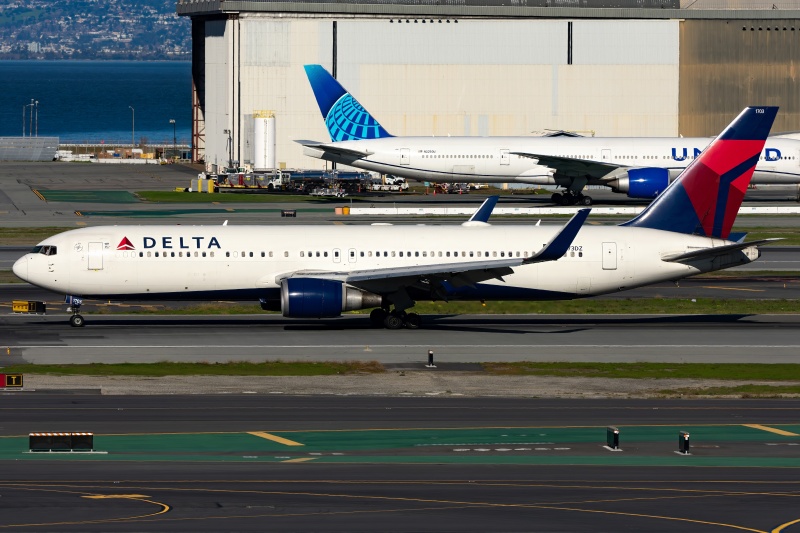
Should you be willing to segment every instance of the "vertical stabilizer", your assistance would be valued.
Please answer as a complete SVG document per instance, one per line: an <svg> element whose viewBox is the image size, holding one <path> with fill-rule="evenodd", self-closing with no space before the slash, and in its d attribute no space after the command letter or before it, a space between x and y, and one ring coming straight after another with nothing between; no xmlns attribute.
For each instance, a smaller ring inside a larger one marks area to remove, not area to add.
<svg viewBox="0 0 800 533"><path fill-rule="evenodd" d="M305 65L305 70L332 141L375 139L391 136L350 93L345 90L321 65Z"/></svg>
<svg viewBox="0 0 800 533"><path fill-rule="evenodd" d="M638 216L623 225L648 228L727 239L729 235L778 110L778 107L748 107L681 173L679 177Z"/></svg>

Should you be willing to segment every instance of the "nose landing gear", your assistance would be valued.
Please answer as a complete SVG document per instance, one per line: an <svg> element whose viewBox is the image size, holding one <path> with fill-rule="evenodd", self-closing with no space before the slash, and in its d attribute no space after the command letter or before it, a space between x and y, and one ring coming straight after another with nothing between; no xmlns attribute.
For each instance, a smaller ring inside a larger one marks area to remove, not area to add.
<svg viewBox="0 0 800 533"><path fill-rule="evenodd" d="M71 327L83 327L85 323L84 317L80 313L80 308L82 304L82 300L83 299L71 296L66 296L66 302L68 305L67 311L72 313L72 314L69 320Z"/></svg>

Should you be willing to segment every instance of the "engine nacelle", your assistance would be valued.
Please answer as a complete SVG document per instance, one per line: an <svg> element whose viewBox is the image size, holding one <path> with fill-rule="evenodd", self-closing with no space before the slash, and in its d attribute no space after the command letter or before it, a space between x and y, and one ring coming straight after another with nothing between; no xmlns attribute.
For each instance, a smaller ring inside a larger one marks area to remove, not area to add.
<svg viewBox="0 0 800 533"><path fill-rule="evenodd" d="M653 199L666 189L670 181L669 170L662 168L638 168L627 170L623 175L607 183L614 191L627 193L628 197L632 198Z"/></svg>
<svg viewBox="0 0 800 533"><path fill-rule="evenodd" d="M378 307L382 306L382 296L348 286L338 281L313 278L288 278L281 281L281 309L283 316L294 318L331 318L340 316L342 312L346 311Z"/></svg>

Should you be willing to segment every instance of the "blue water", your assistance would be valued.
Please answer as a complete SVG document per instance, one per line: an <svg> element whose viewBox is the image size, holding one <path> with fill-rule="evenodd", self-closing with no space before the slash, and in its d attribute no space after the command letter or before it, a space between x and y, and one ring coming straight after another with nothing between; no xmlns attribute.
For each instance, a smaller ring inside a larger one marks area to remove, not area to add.
<svg viewBox="0 0 800 533"><path fill-rule="evenodd" d="M59 136L61 143L131 143L132 132L137 144L142 142L171 144L173 140L173 126L168 120L175 119L175 130L178 144L189 144L191 128L191 62L81 61L35 61L0 61L0 136L20 136L23 132L23 107L33 99L38 101L38 135L43 136ZM32 129L36 134L36 111L31 125L31 107L25 109L25 135Z"/></svg>

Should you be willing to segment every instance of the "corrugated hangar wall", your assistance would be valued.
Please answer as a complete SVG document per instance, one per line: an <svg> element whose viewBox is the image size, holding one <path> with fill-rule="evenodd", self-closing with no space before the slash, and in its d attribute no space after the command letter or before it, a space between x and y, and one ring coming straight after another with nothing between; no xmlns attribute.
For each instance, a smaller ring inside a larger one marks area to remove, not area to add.
<svg viewBox="0 0 800 533"><path fill-rule="evenodd" d="M800 91L796 85L800 63L800 20L686 20L681 23L680 100L680 133L685 136L717 135L746 105L778 105L780 109L772 132L800 131Z"/></svg>
<svg viewBox="0 0 800 533"><path fill-rule="evenodd" d="M604 136L674 136L678 134L679 21L633 20L511 20L465 19L433 23L385 17L337 19L337 78L394 135L525 135L546 129L581 130ZM277 159L288 167L322 168L325 162L305 157L295 139L329 140L302 66L318 62L330 70L333 56L333 19L280 17L243 13L234 19L206 22L206 163L224 166L229 158L246 163L252 160L252 112L272 109L277 117Z"/></svg>

